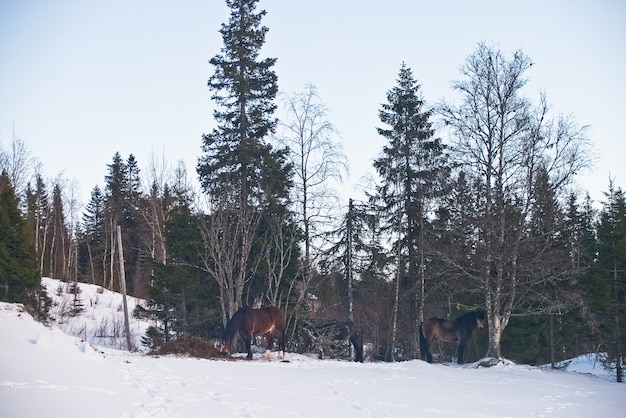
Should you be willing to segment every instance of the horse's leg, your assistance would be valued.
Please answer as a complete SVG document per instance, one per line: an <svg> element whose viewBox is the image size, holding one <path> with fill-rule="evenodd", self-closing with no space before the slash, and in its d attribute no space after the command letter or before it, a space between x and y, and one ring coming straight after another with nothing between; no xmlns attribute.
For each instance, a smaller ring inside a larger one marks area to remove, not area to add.
<svg viewBox="0 0 626 418"><path fill-rule="evenodd" d="M276 333L276 337L278 342L279 349L278 358L282 360L285 356L285 329L281 330L283 331L278 330Z"/></svg>
<svg viewBox="0 0 626 418"><path fill-rule="evenodd" d="M265 337L267 342L267 346L266 350L264 354L264 359L269 360L270 360L271 356L271 348L273 344L273 339L274 333L270 332L266 334L265 333Z"/></svg>
<svg viewBox="0 0 626 418"><path fill-rule="evenodd" d="M463 362L463 357L466 341L465 339L461 339L459 340L458 349L458 361L457 359L458 364L462 364Z"/></svg>
<svg viewBox="0 0 626 418"><path fill-rule="evenodd" d="M363 351L362 340L359 335L353 335L349 338L355 350L355 361L363 363Z"/></svg>
<svg viewBox="0 0 626 418"><path fill-rule="evenodd" d="M427 361L428 363L432 363L433 362L433 358L430 350L431 344L431 342L427 342L426 351Z"/></svg>
<svg viewBox="0 0 626 418"><path fill-rule="evenodd" d="M247 356L246 359L248 360L252 360L253 358L252 352L251 349L251 337L246 336L246 337L242 338L244 339L245 347L247 352Z"/></svg>

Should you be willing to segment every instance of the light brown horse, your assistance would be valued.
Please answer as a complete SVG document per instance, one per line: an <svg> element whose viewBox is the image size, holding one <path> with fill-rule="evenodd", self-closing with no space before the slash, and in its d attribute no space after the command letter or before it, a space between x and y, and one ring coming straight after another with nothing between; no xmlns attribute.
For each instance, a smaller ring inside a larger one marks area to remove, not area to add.
<svg viewBox="0 0 626 418"><path fill-rule="evenodd" d="M485 313L482 311L467 312L454 320L446 320L439 318L430 318L424 321L420 326L419 331L421 358L432 364L432 357L430 349L435 339L444 342L451 342L458 341L458 364L462 364L466 342L471 339L473 332L476 327L483 328L485 323Z"/></svg>
<svg viewBox="0 0 626 418"><path fill-rule="evenodd" d="M222 339L224 343L224 347L222 351L225 355L230 355L232 341L237 333L244 341L247 353L247 360L252 360L251 341L253 336L258 335L264 335L267 340L267 349L265 353L265 358L269 359L270 353L273 343L274 337L276 337L280 350L278 356L280 359L284 358L286 318L284 312L277 308L272 306L256 309L246 306L239 309L228 322L222 334Z"/></svg>

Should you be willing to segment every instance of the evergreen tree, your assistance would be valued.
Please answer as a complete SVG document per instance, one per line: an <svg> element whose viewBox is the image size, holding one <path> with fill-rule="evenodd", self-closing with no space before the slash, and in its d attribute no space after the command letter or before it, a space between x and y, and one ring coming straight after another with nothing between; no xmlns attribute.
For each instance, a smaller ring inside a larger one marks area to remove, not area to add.
<svg viewBox="0 0 626 418"><path fill-rule="evenodd" d="M310 291L323 296L325 287L329 287L336 295L326 293L321 306L316 308L313 312L300 312L305 316L322 314L327 317L352 320L361 325L371 324L367 333L375 339L374 350L378 358L392 360L389 349L389 320L392 311L390 307L394 302L389 300L392 294L388 280L389 258L379 241L380 235L379 216L369 203L355 202L350 199L347 213L342 218L339 227L328 234L337 241L326 251L324 259L320 264L321 273L313 282ZM340 303L333 303L337 298L338 293Z"/></svg>
<svg viewBox="0 0 626 418"><path fill-rule="evenodd" d="M517 314L540 318L528 318L515 320L518 335L522 334L526 341L536 341L540 343L536 346L508 337L506 341L515 341L508 346L518 346L518 351L523 353L522 361L534 364L538 361L550 362L554 367L557 361L565 360L564 356L567 339L575 329L563 327L568 324L570 315L579 305L579 296L576 286L579 273L573 262L565 215L556 196L554 188L545 169L539 169L533 184L534 196L530 212L527 235L524 239L524 245L520 254L520 264L525 267L520 273L520 295L520 307L516 307Z"/></svg>
<svg viewBox="0 0 626 418"><path fill-rule="evenodd" d="M105 178L105 186L107 201L107 214L109 218L107 227L113 229L119 224L122 224L124 213L124 202L129 190L128 181L128 169L120 154L116 152L113 157L112 163L107 165L109 174Z"/></svg>
<svg viewBox="0 0 626 418"><path fill-rule="evenodd" d="M140 170L137 162L133 154L130 154L126 161L126 185L127 189L124 198L124 221L121 225L124 232L123 236L127 276L130 280L129 287L129 292L137 297L146 297L145 290L148 285L148 272L145 267L144 262L145 258L150 256L150 251L147 244L151 241L144 235L149 234L150 227L147 223L145 217L141 216L141 212L146 204L141 191L141 185Z"/></svg>
<svg viewBox="0 0 626 418"><path fill-rule="evenodd" d="M106 206L105 213L105 229L108 235L107 244L107 254L109 258L107 265L108 272L105 272L105 287L112 287L118 272L116 241L117 225L121 227L125 265L128 293L138 297L144 297L149 274L143 263L145 254L149 254L143 235L139 210L143 205L140 187L140 172L136 160L132 153L125 162L117 151L113 157L112 163L107 165L109 172L105 179Z"/></svg>
<svg viewBox="0 0 626 418"><path fill-rule="evenodd" d="M51 209L51 233L50 256L50 267L49 276L53 278L60 279L66 281L70 281L70 257L71 245L69 233L65 221L65 216L63 204L61 188L57 183L53 189Z"/></svg>
<svg viewBox="0 0 626 418"><path fill-rule="evenodd" d="M394 250L397 255L397 277L409 288L414 289L413 304L411 309L413 341L417 342L417 328L424 318L426 255L426 231L429 214L435 209L434 204L438 198L442 196L450 172L444 151L444 146L439 138L435 138L431 121L432 111L425 109L425 104L420 95L420 88L413 76L411 69L402 63L396 85L387 93L387 103L383 104L379 112L379 118L388 128L377 128L379 134L390 142L383 147L383 155L374 161L374 166L381 178L381 183L377 188L376 201L382 202L382 213L385 218L384 226L394 238ZM413 350L416 354L417 343Z"/></svg>
<svg viewBox="0 0 626 418"><path fill-rule="evenodd" d="M216 70L207 83L218 108L212 113L218 125L210 134L203 135L202 149L204 153L199 159L197 170L203 190L209 195L211 214L202 225L205 238L204 261L205 268L220 286L220 298L224 323L242 305L245 286L250 285L261 260L256 256L267 251L252 251L262 218L288 219L287 208L289 196L291 166L287 162L287 150L274 150L266 140L267 136L275 131L277 120L271 116L276 108L274 102L277 92L277 77L272 68L276 58L258 59L268 28L260 24L266 11L256 12L256 0L227 0L226 4L231 10L229 21L221 26L221 31L224 44L221 53L209 60ZM271 246L274 240L265 237L264 242Z"/></svg>
<svg viewBox="0 0 626 418"><path fill-rule="evenodd" d="M145 312L140 309L135 313L153 318L157 325L151 329L144 339L146 344L153 348L176 337L196 336L206 338L215 337L222 324L215 300L215 296L218 292L215 284L201 268L200 249L202 238L198 220L201 215L192 213L189 192L174 186L177 197L168 209L164 230L164 237L167 247L168 259L164 262L153 260L152 265L153 276L148 291L148 308Z"/></svg>
<svg viewBox="0 0 626 418"><path fill-rule="evenodd" d="M106 255L107 251L107 235L105 229L105 197L100 188L96 184L91 193L90 199L86 206L83 216L82 228L83 232L83 237L80 250L84 274L87 278L87 282L104 286L104 275L107 259Z"/></svg>
<svg viewBox="0 0 626 418"><path fill-rule="evenodd" d="M35 249L38 257L39 275L43 276L45 267L46 269L50 260L49 253L49 240L50 218L50 204L45 183L39 173L36 177L36 188L32 190L29 183L26 194L27 200L28 213L27 218L30 230L32 231Z"/></svg>
<svg viewBox="0 0 626 418"><path fill-rule="evenodd" d="M228 24L222 24L221 32L224 44L221 52L209 61L215 68L215 72L208 82L208 86L214 93L212 97L218 106L212 114L219 126L209 134L203 135L203 155L200 159L197 168L204 191L217 198L232 199L241 207L263 202L272 196L269 192L281 192L264 189L263 179L276 174L267 172L272 168L274 160L284 158L282 153L277 154L265 140L268 135L274 132L277 122L272 116L276 108L274 101L278 91L276 75L272 68L276 62L275 58L258 59L268 28L260 24L266 11L256 12L256 0L226 0L231 12Z"/></svg>
<svg viewBox="0 0 626 418"><path fill-rule="evenodd" d="M583 284L585 298L589 311L590 324L595 332L603 350L608 354L607 366L616 370L616 378L618 382L623 382L623 361L625 356L626 338L626 332L624 327L626 303L626 199L621 188L615 188L611 181L597 227L597 238L596 257Z"/></svg>
<svg viewBox="0 0 626 418"><path fill-rule="evenodd" d="M19 202L5 170L0 176L0 231L3 231L0 235L0 300L8 302L16 302L27 303L29 298L39 287L39 282L36 253L27 229L25 220L19 210Z"/></svg>

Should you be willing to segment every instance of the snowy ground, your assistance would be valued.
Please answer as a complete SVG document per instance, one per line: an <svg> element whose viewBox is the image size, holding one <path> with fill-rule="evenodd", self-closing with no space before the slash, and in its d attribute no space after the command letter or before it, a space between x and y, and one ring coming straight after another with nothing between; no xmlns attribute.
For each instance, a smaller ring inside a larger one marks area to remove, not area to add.
<svg viewBox="0 0 626 418"><path fill-rule="evenodd" d="M226 361L171 357L152 357L139 352L129 353L120 349L124 344L119 338L107 337L107 328L117 321L109 319L121 313L119 295L99 290L94 286L82 286L81 296L87 303L85 312L70 321L48 328L35 321L17 305L0 303L0 417L149 417L266 416L411 417L446 416L469 417L626 417L626 385L612 382L610 376L593 364L593 357L576 359L565 372L504 363L488 368L473 365L429 364L418 360L399 363L357 363L331 360L321 361L314 357L287 353L288 363L277 361L275 352L271 361L262 360L258 353L253 361ZM136 343L148 324L134 321L133 330ZM70 296L56 291L56 302ZM50 288L58 287L58 282L46 281ZM67 331L81 336L70 336Z"/></svg>

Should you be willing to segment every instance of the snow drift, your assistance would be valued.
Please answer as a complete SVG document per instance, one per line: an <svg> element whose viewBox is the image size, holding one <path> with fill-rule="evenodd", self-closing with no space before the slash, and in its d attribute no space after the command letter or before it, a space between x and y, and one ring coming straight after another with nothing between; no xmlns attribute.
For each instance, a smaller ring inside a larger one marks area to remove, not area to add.
<svg viewBox="0 0 626 418"><path fill-rule="evenodd" d="M271 361L262 360L259 353L253 361L222 361L173 356L149 356L139 352L131 353L110 347L119 343L96 335L97 323L116 316L119 310L119 295L98 290L96 286L80 285L84 301L92 291L99 296L98 303L86 303L92 308L57 326L47 327L35 321L20 305L0 303L0 417L38 417L43 416L98 417L305 416L369 416L373 417L438 416L526 417L531 416L622 417L626 412L626 385L613 383L605 372L593 366L593 357L573 360L566 371L556 371L504 362L489 368L479 367L478 363L460 366L452 364L430 364L417 360L399 363L359 363L330 360L323 361L311 356L287 353L288 364L278 361L275 352ZM137 342L148 324L137 321L133 324L133 340ZM64 297L56 281L47 281L49 290L55 289L56 298ZM61 326L78 333L79 337L62 332Z"/></svg>

